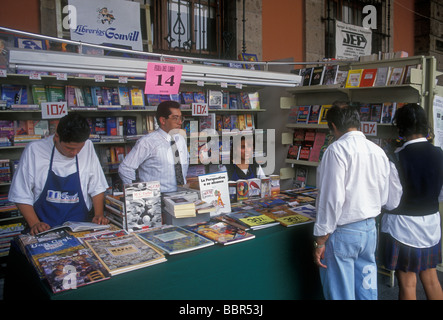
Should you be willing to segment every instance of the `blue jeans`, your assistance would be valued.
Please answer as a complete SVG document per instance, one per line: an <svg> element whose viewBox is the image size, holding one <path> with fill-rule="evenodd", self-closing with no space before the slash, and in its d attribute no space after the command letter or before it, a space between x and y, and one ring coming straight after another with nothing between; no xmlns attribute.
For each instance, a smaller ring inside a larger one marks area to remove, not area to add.
<svg viewBox="0 0 443 320"><path fill-rule="evenodd" d="M375 254L377 238L375 219L368 219L362 221L340 226L330 235L326 243L325 256L323 262L328 268L320 268L320 273L325 299L330 300L377 300L377 268L375 258Z"/></svg>

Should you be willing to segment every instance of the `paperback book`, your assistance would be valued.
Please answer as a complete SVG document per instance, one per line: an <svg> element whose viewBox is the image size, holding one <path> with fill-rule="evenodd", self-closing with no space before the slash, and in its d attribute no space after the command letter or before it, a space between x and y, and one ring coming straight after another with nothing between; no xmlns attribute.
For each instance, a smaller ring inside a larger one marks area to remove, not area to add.
<svg viewBox="0 0 443 320"><path fill-rule="evenodd" d="M179 226L164 225L164 226L151 229L135 233L139 236L139 237L153 245L167 254L172 255L204 248L214 244L214 242L204 237L197 233L192 232Z"/></svg>
<svg viewBox="0 0 443 320"><path fill-rule="evenodd" d="M255 235L247 232L243 229L237 227L231 224L221 221L215 220L211 220L207 222L203 222L186 226L185 228L201 235L205 237L222 245L228 245L236 243L254 239Z"/></svg>
<svg viewBox="0 0 443 320"><path fill-rule="evenodd" d="M211 213L211 216L230 212L231 208L227 172L219 172L202 175L198 176L199 182L200 196L200 200L210 204L214 205L215 211Z"/></svg>
<svg viewBox="0 0 443 320"><path fill-rule="evenodd" d="M84 241L99 259L108 272L113 276L126 272L154 265L166 261L165 257L160 251L139 238L135 233L133 233L115 238L107 238L88 240Z"/></svg>

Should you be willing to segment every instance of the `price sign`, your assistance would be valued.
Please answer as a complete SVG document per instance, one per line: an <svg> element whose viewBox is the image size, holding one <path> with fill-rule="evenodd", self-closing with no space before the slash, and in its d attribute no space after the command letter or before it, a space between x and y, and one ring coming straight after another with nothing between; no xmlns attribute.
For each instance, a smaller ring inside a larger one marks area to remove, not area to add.
<svg viewBox="0 0 443 320"><path fill-rule="evenodd" d="M67 115L67 102L48 102L46 103L41 103L42 120L43 119L51 119L60 118L66 115Z"/></svg>
<svg viewBox="0 0 443 320"><path fill-rule="evenodd" d="M182 65L169 64L155 63L148 63L146 78L145 94L178 94L180 85L183 67Z"/></svg>
<svg viewBox="0 0 443 320"><path fill-rule="evenodd" d="M207 116L208 114L208 107L207 103L192 103L192 115L195 116Z"/></svg>
<svg viewBox="0 0 443 320"><path fill-rule="evenodd" d="M361 126L360 130L366 135L371 136L377 136L377 123L375 122L361 122Z"/></svg>

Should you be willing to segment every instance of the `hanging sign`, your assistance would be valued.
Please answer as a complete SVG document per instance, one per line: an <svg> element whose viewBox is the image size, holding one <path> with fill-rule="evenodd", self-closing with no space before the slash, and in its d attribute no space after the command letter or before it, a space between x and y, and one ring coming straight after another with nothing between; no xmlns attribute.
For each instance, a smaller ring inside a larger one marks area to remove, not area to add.
<svg viewBox="0 0 443 320"><path fill-rule="evenodd" d="M42 120L43 119L52 119L61 118L66 115L67 115L67 103L66 101L64 102L53 102L41 103Z"/></svg>
<svg viewBox="0 0 443 320"><path fill-rule="evenodd" d="M360 129L365 135L370 136L377 136L377 123L375 122L361 122L361 126Z"/></svg>
<svg viewBox="0 0 443 320"><path fill-rule="evenodd" d="M336 20L336 59L348 59L352 60L362 56L370 55L372 48L372 33L371 29L344 23Z"/></svg>
<svg viewBox="0 0 443 320"><path fill-rule="evenodd" d="M148 63L147 69L145 90L145 94L178 94L180 85L183 67L182 65L171 64L153 63Z"/></svg>
<svg viewBox="0 0 443 320"><path fill-rule="evenodd" d="M208 104L206 103L192 103L192 116L208 116Z"/></svg>

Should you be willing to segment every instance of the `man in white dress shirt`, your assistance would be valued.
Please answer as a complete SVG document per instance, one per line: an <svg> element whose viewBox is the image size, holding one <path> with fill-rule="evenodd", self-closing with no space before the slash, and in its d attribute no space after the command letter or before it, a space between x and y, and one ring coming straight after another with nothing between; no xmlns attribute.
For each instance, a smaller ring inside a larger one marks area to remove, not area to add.
<svg viewBox="0 0 443 320"><path fill-rule="evenodd" d="M159 128L153 132L146 135L138 140L135 145L119 166L119 175L125 185L137 181L160 181L161 192L172 192L177 190L177 185L175 168L175 164L178 160L174 154L171 145L171 140L174 139L178 150L184 183L186 183L186 176L189 164L189 155L185 138L179 133L183 120L179 102L172 101L164 101L157 106L156 117Z"/></svg>
<svg viewBox="0 0 443 320"><path fill-rule="evenodd" d="M384 151L374 143L366 139L363 133L358 130L360 126L359 114L357 109L346 104L336 104L327 112L327 119L329 128L337 140L329 146L325 152L317 172L317 186L319 190L316 206L317 216L314 228L315 243L314 262L319 266L324 295L326 299L336 300L377 299L377 270L375 258L375 253L377 238L375 219L380 213L381 207L387 203L390 168L388 159Z"/></svg>

